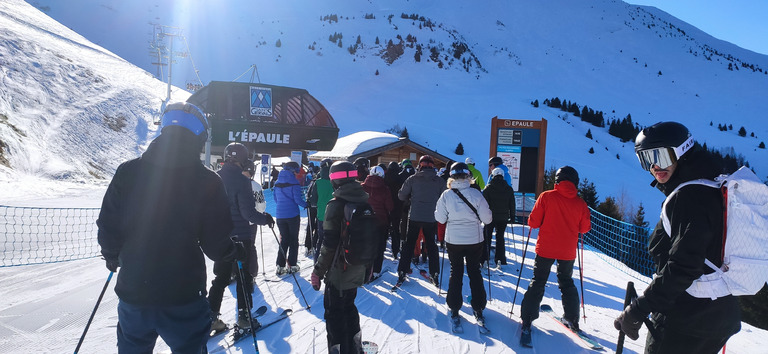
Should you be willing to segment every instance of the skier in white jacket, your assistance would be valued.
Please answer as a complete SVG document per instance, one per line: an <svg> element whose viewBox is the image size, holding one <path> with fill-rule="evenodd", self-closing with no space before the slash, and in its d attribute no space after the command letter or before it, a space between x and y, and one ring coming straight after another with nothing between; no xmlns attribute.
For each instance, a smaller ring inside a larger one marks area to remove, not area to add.
<svg viewBox="0 0 768 354"><path fill-rule="evenodd" d="M465 163L457 162L452 165L450 171L450 177L447 182L448 190L444 191L437 202L435 213L436 222L446 224L445 233L445 240L451 268L448 291L446 300L454 326L458 326L460 322L459 311L462 305L462 291L465 260L467 273L470 282L471 296L471 305L478 323L484 323L483 311L487 301L480 268L480 260L484 250L483 223L487 224L492 221L492 213L485 199L480 191L470 187L472 180L471 173Z"/></svg>

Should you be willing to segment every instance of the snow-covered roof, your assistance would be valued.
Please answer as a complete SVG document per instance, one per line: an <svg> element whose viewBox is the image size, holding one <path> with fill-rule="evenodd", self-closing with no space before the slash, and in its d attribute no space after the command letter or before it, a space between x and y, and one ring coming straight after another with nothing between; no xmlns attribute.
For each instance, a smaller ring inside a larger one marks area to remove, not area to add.
<svg viewBox="0 0 768 354"><path fill-rule="evenodd" d="M328 158L334 160L345 160L352 156L365 151L369 151L398 141L399 137L393 134L371 131L361 131L339 138L331 151L322 151L309 155L308 158L312 160L320 160Z"/></svg>

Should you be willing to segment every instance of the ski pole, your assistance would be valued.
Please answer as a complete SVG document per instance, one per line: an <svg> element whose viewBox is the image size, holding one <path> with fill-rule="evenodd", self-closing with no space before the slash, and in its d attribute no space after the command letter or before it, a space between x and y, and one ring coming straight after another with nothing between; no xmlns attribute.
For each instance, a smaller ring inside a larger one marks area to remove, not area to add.
<svg viewBox="0 0 768 354"><path fill-rule="evenodd" d="M251 293L247 291L245 282L245 278L242 263L242 261L238 259L237 261L239 282L240 284L243 295L246 308L247 318L250 324L251 328L251 333L256 353L259 354L259 348L257 343L256 334L257 327L255 326L253 317L251 313L252 306L252 302Z"/></svg>
<svg viewBox="0 0 768 354"><path fill-rule="evenodd" d="M577 252L579 266L580 280L581 296L581 300L582 314L585 324L586 322L585 301L584 296L584 292L583 269L583 251L584 249L583 234L579 234L579 241L581 245L580 254L578 249Z"/></svg>
<svg viewBox="0 0 768 354"><path fill-rule="evenodd" d="M488 248L486 266L487 270L488 286L488 297L489 301L492 299L491 292L490 269L490 258L491 240L489 239L487 243L487 250ZM493 232L493 229L490 229L490 232Z"/></svg>
<svg viewBox="0 0 768 354"><path fill-rule="evenodd" d="M443 253L441 263L440 278L439 287L439 291L438 295L440 296L441 295L442 287L442 279L444 268L445 254L447 247L447 243L446 246L443 248L442 253Z"/></svg>
<svg viewBox="0 0 768 354"><path fill-rule="evenodd" d="M304 301L306 305L307 305L306 308L308 311L311 307L306 298L300 285L299 284L297 279L295 273L291 272L291 274L297 286ZM281 246L280 242L273 227L270 227L271 230L278 245L278 248L286 261L287 263L287 256L285 252Z"/></svg>
<svg viewBox="0 0 768 354"><path fill-rule="evenodd" d="M533 228L529 228L529 233L525 243L524 250L522 255L522 259L520 265L520 270L518 275L518 279L516 284L514 296L513 295L512 309L510 310L510 314L512 314L514 309L514 306L516 298L518 291L519 284L521 279L521 274L524 267L524 262L526 255L532 229Z"/></svg>
<svg viewBox="0 0 768 354"><path fill-rule="evenodd" d="M266 277L265 268L266 270L265 263L265 256L263 242L263 228L260 226L258 226L260 237L261 251L262 251L261 255L262 261L262 274L265 278Z"/></svg>
<svg viewBox="0 0 768 354"><path fill-rule="evenodd" d="M110 282L114 272L109 271L109 275L99 296L93 310L81 336L74 352L76 354L78 353L81 346L83 342L90 325L96 313L100 303L101 302Z"/></svg>
<svg viewBox="0 0 768 354"><path fill-rule="evenodd" d="M634 285L632 281L629 281L627 285L624 302L624 308L630 305L633 298L634 289ZM616 354L623 354L623 347L625 339L625 334L623 331L619 331L619 336L617 341L617 345Z"/></svg>

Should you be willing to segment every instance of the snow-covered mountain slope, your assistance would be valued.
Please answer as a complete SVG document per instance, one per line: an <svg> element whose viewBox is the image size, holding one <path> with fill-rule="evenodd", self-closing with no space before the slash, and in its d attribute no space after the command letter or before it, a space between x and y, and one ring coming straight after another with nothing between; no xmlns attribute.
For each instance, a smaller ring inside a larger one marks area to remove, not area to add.
<svg viewBox="0 0 768 354"><path fill-rule="evenodd" d="M646 126L662 120L677 120L687 125L697 139L709 146L743 154L761 178L768 178L768 151L757 146L768 138L768 121L762 103L768 92L768 57L716 39L660 10L612 0L527 2L523 1L490 1L479 4L450 0L335 2L294 1L278 4L264 1L182 2L88 0L74 4L48 0L29 1L90 40L150 72L157 71L146 51L156 24L180 27L186 40L176 39L174 48L190 54L189 58L176 57L173 80L177 87L200 80L246 80L251 75L266 83L306 88L326 106L339 124L342 136L365 130L383 131L397 124L407 127L413 140L459 160L469 155L482 161L489 153L490 117L549 120L546 167L571 164L596 185L601 198L626 194L633 205L642 201L653 215L662 197L646 188L650 177L638 168L631 146L557 109L531 107L531 101L556 97L603 112L606 119L621 119L631 114L633 121ZM457 157L452 153L461 142L467 155ZM731 124L735 129L721 133L717 124ZM739 137L736 132L743 125L748 137ZM115 165L111 162L103 164L108 172ZM157 102L141 109L158 109ZM584 137L589 128L595 139ZM258 72L248 71L254 63Z"/></svg>

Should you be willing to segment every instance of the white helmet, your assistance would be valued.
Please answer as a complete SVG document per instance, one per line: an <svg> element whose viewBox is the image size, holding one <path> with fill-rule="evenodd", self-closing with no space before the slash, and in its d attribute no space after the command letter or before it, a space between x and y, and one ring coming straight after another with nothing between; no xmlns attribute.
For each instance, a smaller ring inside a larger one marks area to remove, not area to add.
<svg viewBox="0 0 768 354"><path fill-rule="evenodd" d="M468 157L465 159L465 163L468 165L475 165L474 159L472 157Z"/></svg>
<svg viewBox="0 0 768 354"><path fill-rule="evenodd" d="M385 174L385 172L380 166L376 165L370 169L370 175L375 175L383 178Z"/></svg>
<svg viewBox="0 0 768 354"><path fill-rule="evenodd" d="M491 175L494 176L500 175L503 176L504 174L504 170L500 168L497 167L492 170Z"/></svg>

